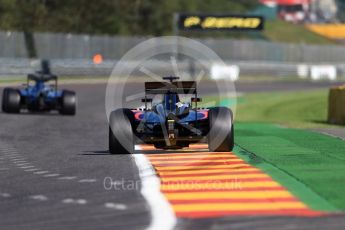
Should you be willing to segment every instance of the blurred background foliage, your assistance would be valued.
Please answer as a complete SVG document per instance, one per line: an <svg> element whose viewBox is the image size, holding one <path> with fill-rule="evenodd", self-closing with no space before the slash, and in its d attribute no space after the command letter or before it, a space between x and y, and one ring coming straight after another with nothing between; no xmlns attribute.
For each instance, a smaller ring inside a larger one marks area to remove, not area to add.
<svg viewBox="0 0 345 230"><path fill-rule="evenodd" d="M0 30L52 32L85 33L90 34L108 34L131 35L152 35L157 36L164 35L168 35L172 33L172 16L174 12L197 12L220 13L241 13L252 9L258 4L258 0L149 0L43 0L0 0Z"/></svg>

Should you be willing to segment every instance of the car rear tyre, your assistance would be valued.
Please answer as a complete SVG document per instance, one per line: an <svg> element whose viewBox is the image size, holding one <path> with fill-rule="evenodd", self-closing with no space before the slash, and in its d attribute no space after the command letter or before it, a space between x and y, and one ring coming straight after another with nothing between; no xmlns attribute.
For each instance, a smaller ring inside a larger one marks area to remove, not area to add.
<svg viewBox="0 0 345 230"><path fill-rule="evenodd" d="M76 111L76 105L77 101L76 97L75 92L64 90L62 93L61 104L60 113L66 115L75 115Z"/></svg>
<svg viewBox="0 0 345 230"><path fill-rule="evenodd" d="M4 88L2 96L2 112L7 112L7 102L8 88Z"/></svg>
<svg viewBox="0 0 345 230"><path fill-rule="evenodd" d="M209 122L210 130L208 136L208 140L209 150L215 152L229 152L233 150L234 144L234 138L233 117L232 112L229 108L223 107L216 107L209 110Z"/></svg>
<svg viewBox="0 0 345 230"><path fill-rule="evenodd" d="M3 92L2 103L2 110L3 112L12 113L19 113L20 111L20 105L21 97L19 91L15 89L9 88L5 88Z"/></svg>
<svg viewBox="0 0 345 230"><path fill-rule="evenodd" d="M134 153L134 139L133 126L132 126L134 119L134 115L132 111L128 109L118 109L110 113L109 124L109 152L112 154L130 154Z"/></svg>

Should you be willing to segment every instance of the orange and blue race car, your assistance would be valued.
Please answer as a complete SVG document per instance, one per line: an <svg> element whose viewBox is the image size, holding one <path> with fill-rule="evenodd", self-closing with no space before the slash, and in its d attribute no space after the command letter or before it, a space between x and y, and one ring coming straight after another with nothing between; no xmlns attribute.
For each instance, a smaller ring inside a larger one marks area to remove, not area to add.
<svg viewBox="0 0 345 230"><path fill-rule="evenodd" d="M137 109L121 108L112 111L109 118L109 151L113 154L119 154L134 153L134 145L140 143L153 144L155 148L164 149L180 149L188 146L192 143L204 142L208 141L209 150L219 152L228 152L232 150L234 146L234 141L233 114L230 108L222 107L198 108L198 103L202 99L197 97L197 89L195 81L177 81L180 77L170 76L164 77L162 82L145 82L145 98L142 99L143 106ZM188 95L193 95L188 103L180 101L181 94ZM161 96L161 100L153 104L153 100Z"/></svg>

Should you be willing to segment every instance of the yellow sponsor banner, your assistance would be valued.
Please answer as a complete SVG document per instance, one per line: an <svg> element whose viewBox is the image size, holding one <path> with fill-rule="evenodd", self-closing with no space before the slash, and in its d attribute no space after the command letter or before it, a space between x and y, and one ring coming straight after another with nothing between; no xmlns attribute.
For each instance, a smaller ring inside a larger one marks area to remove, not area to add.
<svg viewBox="0 0 345 230"><path fill-rule="evenodd" d="M341 40L345 39L345 24L309 24L305 26L311 31L318 34L328 38L333 39Z"/></svg>
<svg viewBox="0 0 345 230"><path fill-rule="evenodd" d="M200 14L196 15L190 14L179 14L178 25L179 29L186 30L263 30L264 26L264 18L260 16L240 15L212 15Z"/></svg>

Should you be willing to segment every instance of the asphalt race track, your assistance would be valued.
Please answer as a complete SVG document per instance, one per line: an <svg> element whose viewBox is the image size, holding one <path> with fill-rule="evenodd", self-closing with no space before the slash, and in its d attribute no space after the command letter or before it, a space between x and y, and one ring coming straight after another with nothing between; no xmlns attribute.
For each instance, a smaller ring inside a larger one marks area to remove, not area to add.
<svg viewBox="0 0 345 230"><path fill-rule="evenodd" d="M141 194L141 179L139 170L132 156L126 155L109 155L107 147L108 132L104 105L105 84L96 84L92 85L80 84L66 87L75 90L78 96L78 105L76 117L62 116L55 114L26 114L12 115L0 113L1 128L0 133L0 229L117 229L146 229L155 217L151 215L151 206ZM311 217L271 216L232 216L225 217L206 218L178 218L175 229L300 229L341 229L345 224L345 218L341 215ZM289 83L290 87L263 84L256 87L249 84L238 85L238 90L242 92L255 91L304 89L300 83L293 84ZM314 88L319 88L326 85L315 84ZM137 151L146 153L144 149Z"/></svg>

